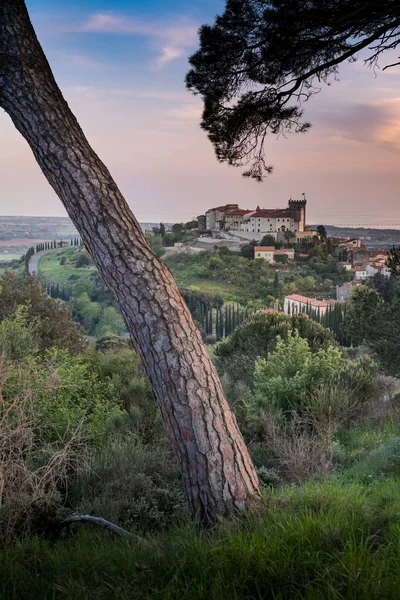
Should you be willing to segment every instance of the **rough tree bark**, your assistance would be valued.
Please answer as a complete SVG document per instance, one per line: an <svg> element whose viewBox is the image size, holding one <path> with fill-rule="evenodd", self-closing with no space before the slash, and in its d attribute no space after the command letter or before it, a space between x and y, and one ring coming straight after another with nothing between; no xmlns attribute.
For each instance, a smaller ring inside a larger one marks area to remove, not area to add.
<svg viewBox="0 0 400 600"><path fill-rule="evenodd" d="M168 433L179 460L184 486L193 516L203 521L213 519L217 513L227 514L235 508L244 509L250 497L259 495L259 483L245 444L226 400L215 369L209 358L198 331L169 271L148 246L140 227L107 169L92 149L58 88L46 58L37 39L23 0L0 0L0 105L10 116L17 129L28 142L41 169L61 200L119 306L149 378Z"/></svg>

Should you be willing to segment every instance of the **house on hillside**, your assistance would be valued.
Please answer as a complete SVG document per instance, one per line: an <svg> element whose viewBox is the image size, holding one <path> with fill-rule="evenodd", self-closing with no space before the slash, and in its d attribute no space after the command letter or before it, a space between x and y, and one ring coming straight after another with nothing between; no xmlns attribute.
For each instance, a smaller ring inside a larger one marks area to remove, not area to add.
<svg viewBox="0 0 400 600"><path fill-rule="evenodd" d="M362 264L357 264L355 265L354 266L354 280L357 281L361 281L365 280L368 276L366 269Z"/></svg>
<svg viewBox="0 0 400 600"><path fill-rule="evenodd" d="M254 246L254 258L256 259L260 258L265 260L270 264L276 261L276 257L286 256L290 260L294 260L294 249L277 249L273 246Z"/></svg>
<svg viewBox="0 0 400 600"><path fill-rule="evenodd" d="M352 282L347 282L340 286L336 286L336 299L341 302L349 301L351 299L354 288L358 285L356 281L350 281Z"/></svg>
<svg viewBox="0 0 400 600"><path fill-rule="evenodd" d="M221 206L210 209L206 211L206 229L211 230L220 230L224 228L224 222L225 214L231 210L239 208L237 204L227 204L222 206Z"/></svg>
<svg viewBox="0 0 400 600"><path fill-rule="evenodd" d="M370 251L365 248L356 248L351 254L351 261L353 265L360 264L364 265L364 266L368 264L370 260Z"/></svg>
<svg viewBox="0 0 400 600"><path fill-rule="evenodd" d="M293 261L294 259L294 255L295 253L293 248L289 248L287 249L276 249L274 252L274 257L286 256L289 261Z"/></svg>
<svg viewBox="0 0 400 600"><path fill-rule="evenodd" d="M273 246L255 246L254 249L254 258L256 259L260 258L267 261L270 265L273 262L274 258L275 247Z"/></svg>
<svg viewBox="0 0 400 600"><path fill-rule="evenodd" d="M362 244L360 239L350 239L339 243L339 248L346 249L350 251L356 249L361 248Z"/></svg>
<svg viewBox="0 0 400 600"><path fill-rule="evenodd" d="M225 213L224 224L224 229L227 231L240 231L245 221L249 219L251 215L255 212L247 209L234 208L234 209L229 210Z"/></svg>
<svg viewBox="0 0 400 600"><path fill-rule="evenodd" d="M321 317L325 314L329 308L334 307L339 301L330 299L326 300L318 300L300 295L295 294L284 297L284 312L289 315L301 312L307 312L307 310L315 310Z"/></svg>

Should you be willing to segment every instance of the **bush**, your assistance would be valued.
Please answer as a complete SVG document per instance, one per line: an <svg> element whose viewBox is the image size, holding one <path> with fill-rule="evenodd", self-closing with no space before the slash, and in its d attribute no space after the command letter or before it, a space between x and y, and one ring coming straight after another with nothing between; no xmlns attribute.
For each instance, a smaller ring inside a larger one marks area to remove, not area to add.
<svg viewBox="0 0 400 600"><path fill-rule="evenodd" d="M22 280L18 279L14 273L6 272L0 279L0 322L6 319L11 319L19 307L23 306L29 321L36 323L35 331L40 352L53 347L68 349L71 354L78 354L86 349L88 344L81 327L71 319L71 311L59 301L48 297L39 281L33 277L26 277Z"/></svg>
<svg viewBox="0 0 400 600"><path fill-rule="evenodd" d="M233 332L228 339L218 344L215 349L216 364L220 374L227 373L233 381L240 381L246 385L252 386L253 380L254 366L258 357L267 358L269 353L275 351L278 335L285 341L294 331L298 331L299 337L307 339L312 353L335 344L332 333L321 325L311 320L307 315L297 314L291 317L283 313L272 311L258 311Z"/></svg>
<svg viewBox="0 0 400 600"><path fill-rule="evenodd" d="M40 421L29 389L22 395L8 398L4 390L0 388L0 396L2 400L0 407L0 545L5 545L18 534L31 534L38 530L42 532L49 520L54 518L63 501L61 490L65 490L68 480L83 464L84 454L82 440L79 432L71 432L69 436L55 440L51 445L42 443ZM4 363L0 369L4 373Z"/></svg>
<svg viewBox="0 0 400 600"><path fill-rule="evenodd" d="M295 420L289 423L279 423L274 414L266 412L261 415L261 424L267 444L276 452L281 467L289 480L298 483L312 475L326 475L331 468L333 456L331 432L326 432L322 435L309 429L305 424Z"/></svg>
<svg viewBox="0 0 400 600"><path fill-rule="evenodd" d="M346 476L353 480L362 481L366 483L373 483L382 478L395 477L400 478L400 436L391 439L386 443L371 452L368 457L351 468Z"/></svg>
<svg viewBox="0 0 400 600"><path fill-rule="evenodd" d="M80 252L79 255L76 260L75 264L76 268L80 268L91 265L92 263L90 256L85 252Z"/></svg>
<svg viewBox="0 0 400 600"><path fill-rule="evenodd" d="M269 355L268 359L257 359L254 375L254 394L250 396L247 403L248 415L249 419L258 419L261 410L268 410L273 409L285 413L292 411L302 412L307 397L321 384L330 380L341 367L343 360L342 354L338 347L334 346L312 353L309 345L306 339L302 338L297 332L289 335L286 342L278 336L276 350Z"/></svg>
<svg viewBox="0 0 400 600"><path fill-rule="evenodd" d="M171 519L187 513L187 503L180 486L178 465L170 450L162 443L155 447L142 445L134 435L115 439L111 444L95 453L89 464L89 470L82 473L72 484L71 500L77 511L97 515L128 528L147 530L157 530L168 525Z"/></svg>

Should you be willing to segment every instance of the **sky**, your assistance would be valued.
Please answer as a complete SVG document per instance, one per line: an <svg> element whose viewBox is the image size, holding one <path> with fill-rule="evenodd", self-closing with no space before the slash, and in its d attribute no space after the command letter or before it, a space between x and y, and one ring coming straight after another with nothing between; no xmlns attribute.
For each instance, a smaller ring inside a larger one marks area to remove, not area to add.
<svg viewBox="0 0 400 600"><path fill-rule="evenodd" d="M242 178L241 169L217 163L212 145L200 128L201 100L187 92L184 82L189 57L198 47L197 31L202 23L212 23L216 14L224 12L223 0L171 0L167 2L160 0L26 0L32 21L59 85L91 144L110 170L137 218L143 222L165 222L186 221L213 206L229 202L248 209L259 205L265 208L285 207L290 197L297 199L305 192L308 203L308 223L400 225L400 68L371 71L361 61L341 66L339 80L326 87L305 105L305 118L313 124L309 133L277 138L271 135L267 144L267 162L274 165L274 172L261 184ZM0 214L66 216L64 208L42 174L27 145L4 112L0 112ZM395 61L389 56L381 59L381 66Z"/></svg>

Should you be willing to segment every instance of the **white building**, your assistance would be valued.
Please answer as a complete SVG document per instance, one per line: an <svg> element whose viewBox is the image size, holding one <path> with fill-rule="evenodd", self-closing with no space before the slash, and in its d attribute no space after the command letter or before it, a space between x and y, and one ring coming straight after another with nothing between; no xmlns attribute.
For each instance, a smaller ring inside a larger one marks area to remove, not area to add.
<svg viewBox="0 0 400 600"><path fill-rule="evenodd" d="M296 313L305 312L309 309L314 310L322 316L326 313L328 309L336 305L338 301L329 299L327 300L318 300L310 298L296 294L295 294L284 297L284 312L290 315L292 315Z"/></svg>
<svg viewBox="0 0 400 600"><path fill-rule="evenodd" d="M234 209L239 209L238 204L228 204L210 209L206 213L206 229L211 230L220 230L224 228L224 222L225 214Z"/></svg>
<svg viewBox="0 0 400 600"><path fill-rule="evenodd" d="M368 274L366 269L367 268L362 265L355 265L354 268L354 280L356 281L360 281L365 280L368 276Z"/></svg>
<svg viewBox="0 0 400 600"><path fill-rule="evenodd" d="M313 232L307 232L306 221L306 206L307 202L305 198L302 200L289 200L287 208L283 209L260 209L258 206L256 210L240 209L237 204L228 204L210 209L206 213L206 228L213 231L222 231L220 230L242 233L244 238L261 240L264 235L271 234L276 240L279 234L281 238L285 232L292 232L300 237L312 237Z"/></svg>
<svg viewBox="0 0 400 600"><path fill-rule="evenodd" d="M274 259L275 247L273 246L255 246L254 249L254 258L256 259L260 258L267 261L270 265L272 263Z"/></svg>

